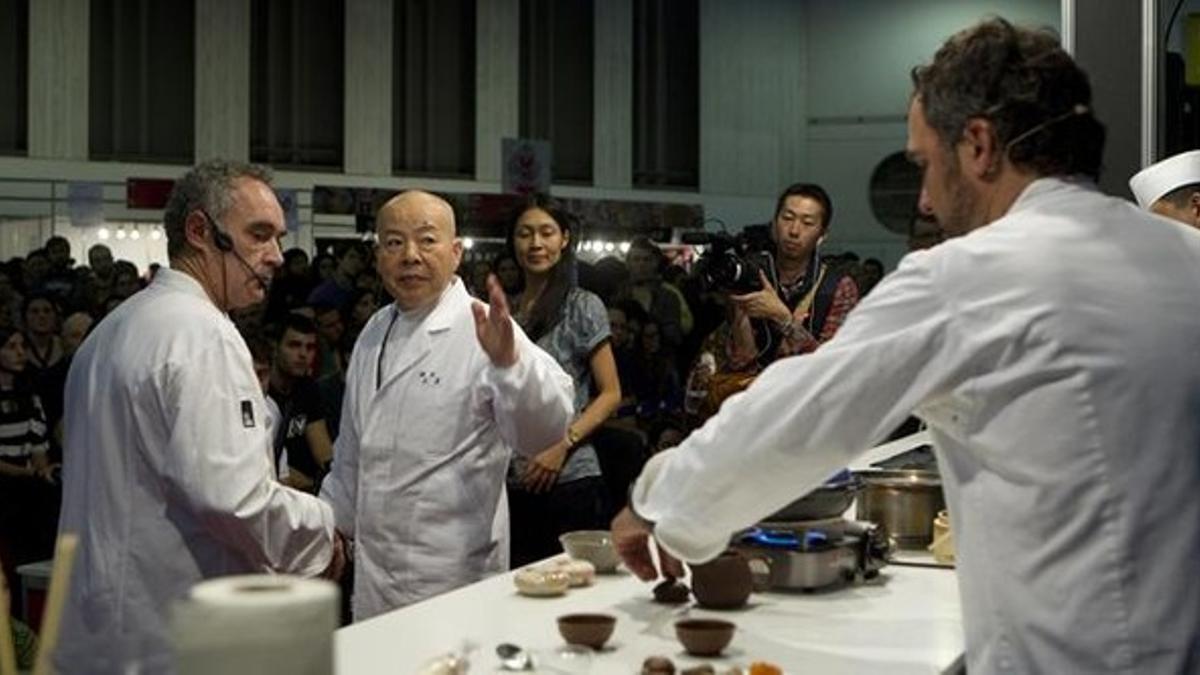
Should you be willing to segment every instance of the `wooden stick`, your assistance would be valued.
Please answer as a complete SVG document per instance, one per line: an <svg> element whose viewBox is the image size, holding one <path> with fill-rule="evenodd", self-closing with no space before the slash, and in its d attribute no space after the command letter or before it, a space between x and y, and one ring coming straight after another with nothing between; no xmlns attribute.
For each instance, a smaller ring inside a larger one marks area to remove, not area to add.
<svg viewBox="0 0 1200 675"><path fill-rule="evenodd" d="M2 566L0 564L0 675L17 675L17 670L15 652L13 641L12 627L10 621L10 611L11 605L9 592Z"/></svg>
<svg viewBox="0 0 1200 675"><path fill-rule="evenodd" d="M42 622L40 646L33 675L50 675L52 666L52 655L57 642L62 613L70 583L71 571L79 538L74 534L64 534L59 536L54 559L45 614Z"/></svg>

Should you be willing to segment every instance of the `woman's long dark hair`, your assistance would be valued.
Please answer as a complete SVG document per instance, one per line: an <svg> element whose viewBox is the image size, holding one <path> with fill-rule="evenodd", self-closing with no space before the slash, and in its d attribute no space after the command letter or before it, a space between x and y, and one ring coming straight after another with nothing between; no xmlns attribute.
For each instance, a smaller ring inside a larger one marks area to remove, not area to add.
<svg viewBox="0 0 1200 675"><path fill-rule="evenodd" d="M522 203L510 220L506 240L507 250L514 260L518 260L515 248L515 234L517 223L522 215L532 209L539 209L547 213L555 222L564 236L569 237L567 246L562 250L560 258L551 271L549 280L522 325L530 339L536 341L551 330L561 320L568 294L577 284L575 246L575 218L556 201L546 195L534 194Z"/></svg>

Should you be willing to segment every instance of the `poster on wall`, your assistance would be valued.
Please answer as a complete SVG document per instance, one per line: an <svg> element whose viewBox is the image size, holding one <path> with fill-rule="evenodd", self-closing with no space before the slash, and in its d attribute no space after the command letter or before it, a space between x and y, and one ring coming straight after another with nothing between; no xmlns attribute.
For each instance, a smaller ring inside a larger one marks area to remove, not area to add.
<svg viewBox="0 0 1200 675"><path fill-rule="evenodd" d="M551 172L552 150L550 142L544 140L513 138L503 138L502 143L502 189L503 193L525 196L536 193L549 193L551 184Z"/></svg>
<svg viewBox="0 0 1200 675"><path fill-rule="evenodd" d="M77 181L68 184L67 195L68 211L72 226L83 228L97 227L104 222L103 203L103 184L96 182Z"/></svg>
<svg viewBox="0 0 1200 675"><path fill-rule="evenodd" d="M278 189L277 187L274 191L284 214L286 227L287 232L294 234L300 230L298 194L295 189Z"/></svg>
<svg viewBox="0 0 1200 675"><path fill-rule="evenodd" d="M170 179L148 178L141 178L131 177L126 180L126 206L130 209L164 209L174 186L174 180Z"/></svg>

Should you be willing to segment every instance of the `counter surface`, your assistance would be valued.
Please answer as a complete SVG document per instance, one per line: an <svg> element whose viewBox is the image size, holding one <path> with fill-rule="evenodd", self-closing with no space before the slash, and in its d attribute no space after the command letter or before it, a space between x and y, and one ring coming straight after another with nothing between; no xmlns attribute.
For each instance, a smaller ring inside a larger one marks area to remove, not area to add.
<svg viewBox="0 0 1200 675"><path fill-rule="evenodd" d="M428 660L471 644L471 673L499 672L495 646L505 641L521 645L550 665L563 642L554 623L557 616L575 612L603 612L618 617L615 632L605 649L590 657L590 670L568 670L556 672L637 673L644 658L657 654L670 657L678 669L710 662L718 671L736 665L746 668L751 661L770 661L790 673L850 673L929 674L955 670L964 647L958 590L954 570L891 565L873 582L817 593L755 593L746 608L721 612L699 609L695 605L667 606L652 601L652 583L642 583L623 569L614 575L598 575L593 586L573 589L557 598L532 598L518 595L509 572L431 599L342 629L335 634L337 672L346 675L416 673ZM673 621L684 615L717 617L733 621L739 629L721 658L705 659L688 656L674 637Z"/></svg>

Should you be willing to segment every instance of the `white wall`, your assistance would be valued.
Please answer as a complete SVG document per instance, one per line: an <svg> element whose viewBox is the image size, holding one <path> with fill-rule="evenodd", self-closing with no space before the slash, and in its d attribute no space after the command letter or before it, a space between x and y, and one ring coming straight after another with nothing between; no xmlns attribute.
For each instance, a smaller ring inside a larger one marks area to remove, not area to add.
<svg viewBox="0 0 1200 675"><path fill-rule="evenodd" d="M828 247L881 258L890 268L905 252L904 239L885 230L871 215L867 194L870 175L882 158L904 148L911 67L928 62L939 45L953 33L990 15L1000 15L1017 23L1058 29L1061 13L1059 0L876 0L791 2L784 0L705 1L701 3L701 199L709 218L735 227L769 220L778 191L796 181L818 182L830 192L836 209Z"/></svg>
<svg viewBox="0 0 1200 675"><path fill-rule="evenodd" d="M905 117L911 86L910 69L930 61L938 46L950 35L990 15L999 15L1015 23L1059 29L1061 4L1056 0L857 0L853 2L810 0L808 8L807 141L809 178L826 186L835 204L835 218L829 241L832 248L849 248L864 256L880 257L890 269L905 252L904 239L887 231L872 216L867 195L870 174L884 157L904 148L906 134Z"/></svg>

